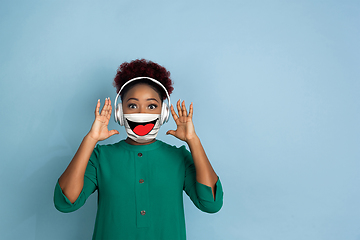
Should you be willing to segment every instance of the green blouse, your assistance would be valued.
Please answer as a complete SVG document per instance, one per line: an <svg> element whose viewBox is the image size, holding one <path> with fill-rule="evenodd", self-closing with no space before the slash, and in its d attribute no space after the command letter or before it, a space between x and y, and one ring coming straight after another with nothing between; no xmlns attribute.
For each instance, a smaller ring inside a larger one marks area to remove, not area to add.
<svg viewBox="0 0 360 240"><path fill-rule="evenodd" d="M196 181L196 173L191 153L183 146L179 148L167 144L158 140L148 145L130 145L123 140L117 143L108 145L97 145L90 158L85 173L83 189L75 203L71 203L63 193L57 181L54 193L54 202L56 209L62 212L71 212L80 208L94 191L98 189L98 206L93 238L97 240L135 239L158 240L182 240L186 239L186 233L183 202L183 189L198 209L208 213L214 213L220 210L223 203L223 192L220 179L216 182L215 195L214 199L211 188Z"/></svg>

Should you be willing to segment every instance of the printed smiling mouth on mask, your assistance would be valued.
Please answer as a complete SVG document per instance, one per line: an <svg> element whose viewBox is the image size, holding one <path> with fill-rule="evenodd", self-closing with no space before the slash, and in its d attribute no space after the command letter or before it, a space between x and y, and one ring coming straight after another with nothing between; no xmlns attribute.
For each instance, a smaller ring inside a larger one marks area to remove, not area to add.
<svg viewBox="0 0 360 240"><path fill-rule="evenodd" d="M127 119L126 119L129 125L129 126L133 132L139 136L143 136L147 134L154 128L155 124L158 119L152 120L154 121L140 123L138 122L134 122Z"/></svg>

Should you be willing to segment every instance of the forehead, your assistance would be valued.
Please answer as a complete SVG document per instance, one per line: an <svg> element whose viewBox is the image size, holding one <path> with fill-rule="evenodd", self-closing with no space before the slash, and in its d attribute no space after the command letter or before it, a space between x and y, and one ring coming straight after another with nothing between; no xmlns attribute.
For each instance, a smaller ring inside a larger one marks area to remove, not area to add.
<svg viewBox="0 0 360 240"><path fill-rule="evenodd" d="M123 94L123 99L125 100L132 97L141 98L149 98L149 97L158 99L159 100L160 100L160 96L158 92L151 86L145 83L140 83L132 86Z"/></svg>

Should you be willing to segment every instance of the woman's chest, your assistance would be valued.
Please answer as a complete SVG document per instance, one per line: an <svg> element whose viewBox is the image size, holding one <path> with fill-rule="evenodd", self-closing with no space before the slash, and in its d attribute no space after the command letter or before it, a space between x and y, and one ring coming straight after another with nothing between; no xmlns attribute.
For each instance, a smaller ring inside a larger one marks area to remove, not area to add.
<svg viewBox="0 0 360 240"><path fill-rule="evenodd" d="M100 159L97 171L98 189L100 194L113 195L126 194L131 195L142 189L148 189L145 191L151 191L176 192L182 191L185 173L185 169L184 160L174 154L145 152L125 152L125 153L106 156Z"/></svg>

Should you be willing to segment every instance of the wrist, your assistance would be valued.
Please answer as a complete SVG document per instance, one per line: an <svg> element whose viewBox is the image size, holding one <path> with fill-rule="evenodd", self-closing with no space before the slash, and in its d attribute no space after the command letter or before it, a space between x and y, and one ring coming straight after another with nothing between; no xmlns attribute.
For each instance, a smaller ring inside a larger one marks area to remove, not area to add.
<svg viewBox="0 0 360 240"><path fill-rule="evenodd" d="M189 146L192 145L199 143L200 141L199 137L195 134L195 135L190 138L188 138L187 137L186 142Z"/></svg>
<svg viewBox="0 0 360 240"><path fill-rule="evenodd" d="M91 142L96 145L99 140L93 137L90 131L84 138L84 141L88 141Z"/></svg>

